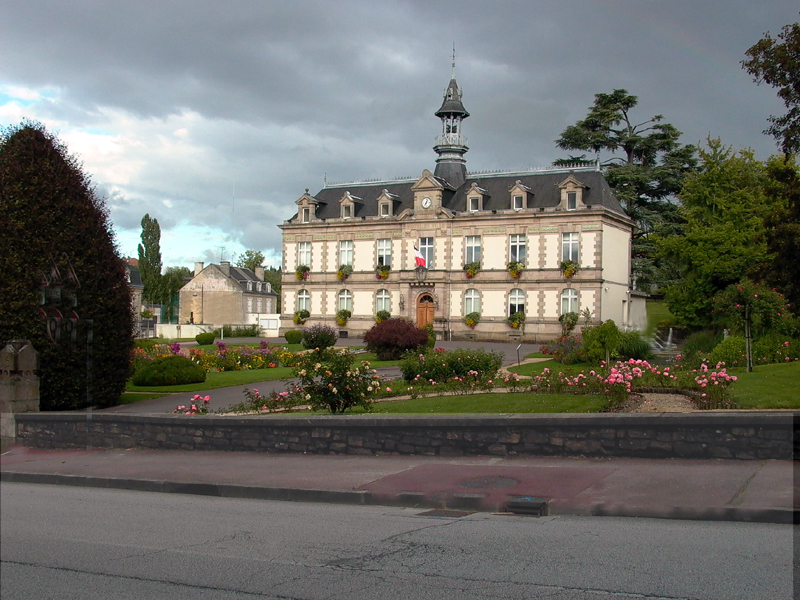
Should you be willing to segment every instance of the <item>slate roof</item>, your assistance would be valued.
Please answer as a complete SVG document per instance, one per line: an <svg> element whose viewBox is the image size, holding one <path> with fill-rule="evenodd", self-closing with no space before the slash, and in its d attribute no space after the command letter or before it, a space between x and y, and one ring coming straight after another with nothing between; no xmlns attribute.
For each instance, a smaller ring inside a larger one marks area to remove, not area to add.
<svg viewBox="0 0 800 600"><path fill-rule="evenodd" d="M559 185L571 175L586 187L583 193L583 203L592 206L602 206L621 215L625 213L602 174L595 170L580 170L559 169L550 171L494 174L468 174L464 183L455 190L446 185L443 194L443 207L456 212L466 212L466 196L473 183L487 192L483 197L483 211L510 209L511 196L510 191L517 181L529 188L528 209L551 208L559 205L561 200ZM329 185L313 196L321 201L316 212L317 219L333 219L341 217L339 201L346 191L363 199L363 204L355 206L355 217L370 217L378 215L377 200L384 190L397 196L393 212L395 216L406 209L413 209L414 194L411 188L418 180L417 179L402 181L371 182Z"/></svg>
<svg viewBox="0 0 800 600"><path fill-rule="evenodd" d="M439 117L445 116L451 114L457 114L465 118L469 116L469 114L462 104L459 88L455 78L452 78L445 92L444 100L441 107L436 111L435 115Z"/></svg>

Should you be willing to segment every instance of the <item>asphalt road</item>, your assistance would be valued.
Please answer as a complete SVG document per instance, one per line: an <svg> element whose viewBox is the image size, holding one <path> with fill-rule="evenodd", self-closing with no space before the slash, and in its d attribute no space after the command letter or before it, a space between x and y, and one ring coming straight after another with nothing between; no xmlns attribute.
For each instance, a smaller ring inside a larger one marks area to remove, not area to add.
<svg viewBox="0 0 800 600"><path fill-rule="evenodd" d="M417 509L290 503L38 485L3 483L0 487L2 537L0 595L3 599L140 599L183 598L345 600L480 598L599 600L670 599L779 600L792 598L792 526L785 525L616 518L504 516L478 513L459 517L427 516Z"/></svg>

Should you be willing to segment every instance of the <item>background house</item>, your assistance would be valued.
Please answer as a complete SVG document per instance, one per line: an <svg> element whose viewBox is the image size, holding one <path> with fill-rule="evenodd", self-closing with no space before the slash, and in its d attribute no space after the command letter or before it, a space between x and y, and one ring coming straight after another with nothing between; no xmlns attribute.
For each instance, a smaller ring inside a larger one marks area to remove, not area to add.
<svg viewBox="0 0 800 600"><path fill-rule="evenodd" d="M236 267L227 262L205 266L201 261L195 264L195 275L180 291L179 323L185 324L212 325L218 327L225 325L243 325L258 324L277 335L278 325L278 315L276 314L277 296L271 289L271 285L263 280L263 267L254 272L249 269Z"/></svg>
<svg viewBox="0 0 800 600"><path fill-rule="evenodd" d="M442 121L442 132L433 148L438 156L434 172L424 169L420 178L327 185L313 196L307 191L296 201L297 213L283 225L282 329L290 329L295 311L309 310L311 323L325 322L336 326L336 312L344 308L353 314L343 329L351 336L361 335L374 324L376 312L384 310L422 325L430 323L446 339L456 338L545 340L560 335L559 317L567 312L588 312L594 322L611 319L624 328L638 326L645 299L631 292L630 253L632 226L597 165L515 172L467 173L466 166L467 139L462 134L462 121L469 116L462 103L462 92L453 77L448 85L441 108L435 113ZM521 328L512 328L506 319L518 312L526 313ZM464 322L465 315L479 313L480 321L473 329ZM515 278L508 266L512 262L523 268ZM384 279L379 271L388 267L388 275Z"/></svg>

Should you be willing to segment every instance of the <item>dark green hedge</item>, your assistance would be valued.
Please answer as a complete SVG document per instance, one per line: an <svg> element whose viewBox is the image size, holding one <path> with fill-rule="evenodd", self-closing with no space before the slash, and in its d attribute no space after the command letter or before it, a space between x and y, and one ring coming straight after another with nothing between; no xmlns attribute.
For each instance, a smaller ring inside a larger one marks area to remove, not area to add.
<svg viewBox="0 0 800 600"><path fill-rule="evenodd" d="M131 382L138 386L162 386L179 385L204 382L206 378L206 374L202 367L194 363L188 358L181 356L172 356L157 360L152 364L145 367L135 374Z"/></svg>
<svg viewBox="0 0 800 600"><path fill-rule="evenodd" d="M76 159L68 154L67 148L39 124L25 123L0 130L0 247L0 343L12 339L29 339L41 357L41 410L77 409L88 405L107 406L117 403L126 383L132 345L133 317L125 267L111 234L107 208L98 197ZM57 343L49 341L40 311L40 284L43 274L49 274L52 259L65 278L69 261L81 285L65 282L60 299L51 297L45 306L53 317L58 310L64 318L74 310L79 319L74 340L65 328ZM77 299L75 307L68 296Z"/></svg>

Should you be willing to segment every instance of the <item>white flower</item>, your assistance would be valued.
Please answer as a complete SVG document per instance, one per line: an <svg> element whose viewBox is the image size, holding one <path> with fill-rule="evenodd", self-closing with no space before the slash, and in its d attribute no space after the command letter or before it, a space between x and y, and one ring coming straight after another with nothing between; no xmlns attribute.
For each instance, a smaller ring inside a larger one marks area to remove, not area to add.
<svg viewBox="0 0 800 600"><path fill-rule="evenodd" d="M310 400L311 398L310 394L307 394L305 397L306 400Z"/></svg>
<svg viewBox="0 0 800 600"><path fill-rule="evenodd" d="M337 389L336 388L332 388L332 393L336 394L337 393Z"/></svg>

